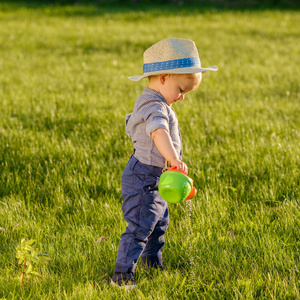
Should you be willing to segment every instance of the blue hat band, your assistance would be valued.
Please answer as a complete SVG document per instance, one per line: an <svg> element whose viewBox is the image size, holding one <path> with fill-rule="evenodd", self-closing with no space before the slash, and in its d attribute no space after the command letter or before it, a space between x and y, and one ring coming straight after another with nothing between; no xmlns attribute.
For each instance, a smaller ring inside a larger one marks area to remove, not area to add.
<svg viewBox="0 0 300 300"><path fill-rule="evenodd" d="M143 72L146 73L157 71L160 71L174 69L190 67L201 67L200 60L197 56L192 58L188 58L173 60L166 61L153 63L148 63L143 65Z"/></svg>

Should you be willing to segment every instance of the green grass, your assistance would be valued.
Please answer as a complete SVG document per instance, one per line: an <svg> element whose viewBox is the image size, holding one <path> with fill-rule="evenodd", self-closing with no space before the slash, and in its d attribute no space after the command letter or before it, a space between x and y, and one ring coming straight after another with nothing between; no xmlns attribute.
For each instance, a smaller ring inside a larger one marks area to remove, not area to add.
<svg viewBox="0 0 300 300"><path fill-rule="evenodd" d="M300 15L298 10L260 9L222 9L211 7L179 7L155 6L146 9L89 5L60 6L2 2L0 9L0 228L0 298L11 299L293 299L300 298L300 214L299 210L300 184L300 103ZM125 293L110 286L108 277L112 276L120 235L126 227L121 210L120 176L132 152L132 145L124 130L124 116L131 111L135 100L147 82L132 83L126 77L142 73L142 51L158 40L170 37L190 38L196 42L203 66L218 65L220 71L205 74L200 88L187 96L185 101L175 105L184 141L184 160L188 165L198 193L195 199L169 206L171 221L164 250L164 260L168 272L144 271L139 263L136 274L139 291ZM27 279L22 292L19 280L22 270L17 264L16 248L23 237L35 239L37 247L52 258L49 264L41 267L43 280ZM94 244L102 235L107 239Z"/></svg>

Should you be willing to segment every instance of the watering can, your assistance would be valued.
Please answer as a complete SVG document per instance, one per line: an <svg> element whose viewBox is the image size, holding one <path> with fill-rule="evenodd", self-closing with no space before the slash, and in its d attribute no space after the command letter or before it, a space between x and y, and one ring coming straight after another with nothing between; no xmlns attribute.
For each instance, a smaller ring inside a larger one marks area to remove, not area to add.
<svg viewBox="0 0 300 300"><path fill-rule="evenodd" d="M173 203L177 203L183 200L189 199L193 198L197 191L193 185L193 180L185 173L181 171L177 170L177 167L170 168L160 176L158 188L160 194L162 198L168 202Z"/></svg>

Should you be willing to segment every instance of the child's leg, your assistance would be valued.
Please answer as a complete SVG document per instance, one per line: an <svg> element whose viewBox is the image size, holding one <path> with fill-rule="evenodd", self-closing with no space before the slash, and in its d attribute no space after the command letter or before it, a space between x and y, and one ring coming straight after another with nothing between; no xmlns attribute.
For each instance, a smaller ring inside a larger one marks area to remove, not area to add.
<svg viewBox="0 0 300 300"><path fill-rule="evenodd" d="M167 206L164 214L162 218L158 221L154 230L150 236L149 235L148 241L144 250L141 256L143 263L150 267L159 267L163 268L162 249L165 243L164 235L168 227L169 221L168 207Z"/></svg>
<svg viewBox="0 0 300 300"><path fill-rule="evenodd" d="M144 250L149 237L151 235L157 224L163 217L167 208L167 204L160 196L158 190L158 180L161 170L154 167L143 165L134 158L131 158L124 171L122 177L122 195L124 200L122 207L124 218L128 223L126 231L122 234L116 261L115 272L119 272L123 273L134 272L136 265L138 259Z"/></svg>

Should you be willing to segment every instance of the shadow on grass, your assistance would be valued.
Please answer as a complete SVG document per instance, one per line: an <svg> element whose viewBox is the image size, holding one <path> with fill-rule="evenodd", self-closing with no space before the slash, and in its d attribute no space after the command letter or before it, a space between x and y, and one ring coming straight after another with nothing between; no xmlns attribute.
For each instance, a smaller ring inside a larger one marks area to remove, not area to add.
<svg viewBox="0 0 300 300"><path fill-rule="evenodd" d="M132 12L140 12L159 11L160 14L172 12L181 15L189 15L205 13L211 13L225 11L242 11L279 10L300 10L300 4L298 0L246 0L242 1L234 0L210 0L206 1L202 0L125 0L62 0L52 1L48 0L40 1L32 1L28 0L12 1L1 1L0 10L8 11L11 10L17 11L22 8L31 9L38 9L45 10L46 13L63 16L78 16L91 17L109 13L110 14Z"/></svg>

